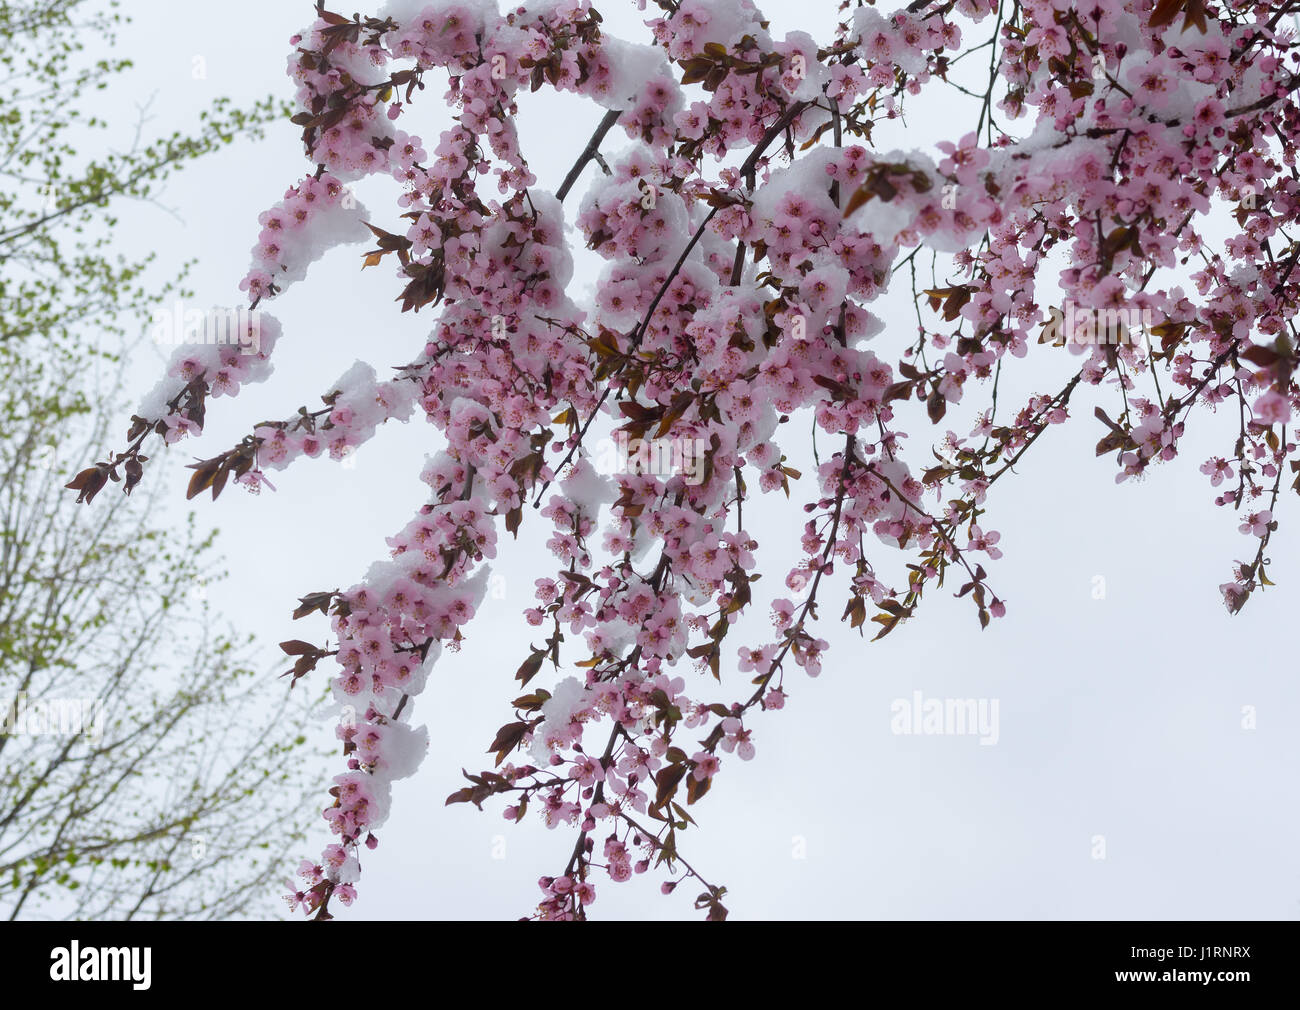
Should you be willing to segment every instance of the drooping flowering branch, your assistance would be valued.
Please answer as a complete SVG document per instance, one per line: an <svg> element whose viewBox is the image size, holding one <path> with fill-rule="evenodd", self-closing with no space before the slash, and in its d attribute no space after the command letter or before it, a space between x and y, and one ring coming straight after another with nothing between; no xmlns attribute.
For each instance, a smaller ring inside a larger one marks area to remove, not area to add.
<svg viewBox="0 0 1300 1010"><path fill-rule="evenodd" d="M230 476L251 488L303 455L344 456L386 421L421 411L447 441L420 473L432 494L358 586L305 596L296 615L329 615L338 648L286 641L295 680L333 658L346 768L325 815L338 836L290 899L320 919L353 897L361 853L386 815L391 781L414 770L426 743L409 718L443 643L456 649L482 598L500 532L547 520L559 570L539 580L526 623L548 635L521 660L513 715L490 743L496 762L446 801L480 804L499 794L512 821L536 806L548 825L577 829L571 858L542 884L539 918L585 918L601 873L618 882L655 867L667 892L689 878L710 918L725 918L724 887L698 872L677 849L725 756L754 757L757 712L784 708L791 665L817 676L828 644L812 630L828 589L847 593L842 620L888 635L955 569L982 625L1007 612L977 555L1000 558L1000 533L985 526L989 492L1069 411L1083 386L1114 395L1092 415L1105 428L1096 452L1115 455L1121 481L1175 458L1197 407L1235 401L1240 423L1234 447L1202 466L1258 547L1221 589L1233 613L1263 584L1285 465L1300 471L1286 428L1296 401L1296 220L1300 215L1293 33L1280 27L1288 3L1208 5L1198 0L918 0L889 14L850 0L829 45L796 30L779 39L751 0L658 0L648 45L614 38L589 0L532 0L500 11L492 0L392 0L372 17L318 12L289 60L311 172L266 214L244 289L261 328L255 354L228 347L178 351L166 379L133 420L129 446L72 482L87 501L122 467L130 490L151 432L173 441L201 429L207 400L266 377L278 326L259 307L299 280L328 245L376 239L362 264L395 269L401 311L438 310L425 346L387 382L360 363L323 395L324 408L257 425L237 447L195 465L190 491L220 493ZM815 474L799 542L805 559L785 575L768 642L741 632L753 608L760 538L744 526L749 493L798 492L803 453L781 429L797 415L812 419ZM540 188L518 144L516 95L549 87L582 95L607 110L554 195ZM974 123L935 151L888 152L910 102L923 91L939 94ZM1045 373L1077 354L1067 377L1000 418L999 385L1032 348ZM434 75L446 71L453 121L432 146L398 128ZM916 336L893 342L872 305L907 266L916 305ZM592 305L573 302L565 211L604 262ZM399 212L370 216L349 194L355 179L388 175ZM974 417L967 437L950 430L909 452L905 440L964 410ZM610 428L622 451L611 466L598 460L591 434ZM547 663L580 671L546 690L531 685ZM716 702L703 699L734 679L733 662L752 683ZM600 167L576 207L566 202L592 162ZM930 254L930 287L917 287L921 251ZM844 444L823 462L817 432ZM976 387L990 394L978 410L962 399ZM903 588L880 572L898 557Z"/></svg>

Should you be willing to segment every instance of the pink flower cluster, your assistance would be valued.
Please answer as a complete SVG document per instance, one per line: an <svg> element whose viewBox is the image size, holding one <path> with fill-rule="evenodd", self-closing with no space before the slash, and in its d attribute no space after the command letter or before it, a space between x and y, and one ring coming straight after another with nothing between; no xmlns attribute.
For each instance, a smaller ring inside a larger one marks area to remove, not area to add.
<svg viewBox="0 0 1300 1010"><path fill-rule="evenodd" d="M435 310L427 337L390 380L361 364L324 395L325 408L259 427L238 448L202 465L257 487L263 466L283 468L300 455L346 457L385 423L421 411L446 442L421 471L432 496L358 586L302 601L330 617L338 649L306 653L300 664L332 656L346 765L325 816L337 836L290 902L316 916L352 899L362 853L387 813L391 782L418 764L425 738L408 721L442 645L457 648L485 593L488 563L525 522L546 521L556 572L539 580L525 623L549 636L522 658L513 715L492 741L497 762L449 800L477 803L501 794L512 822L534 806L547 825L578 832L567 866L542 880L538 918L584 918L597 869L618 883L655 867L665 894L690 877L710 918L725 917L724 890L679 856L678 843L729 756L753 759L760 712L785 708L791 667L818 676L829 644L812 630L829 592L840 591L849 627L888 635L950 576L985 626L1008 611L983 568L1011 548L989 521L990 489L1092 391L1099 455L1113 455L1120 482L1177 459L1198 407L1236 402L1237 439L1201 468L1258 550L1220 590L1234 613L1261 584L1283 476L1297 467L1285 429L1300 401L1294 379L1300 255L1284 228L1300 219L1294 163L1300 123L1280 6L1230 7L1170 25L1146 2L934 0L891 12L856 5L827 45L798 30L777 38L753 0L680 0L647 22L653 45L616 39L587 0L523 2L501 13L487 0L393 0L376 16L323 15L295 41L291 65L307 157L319 168L266 214L244 289L253 305L296 282L327 246L374 238L364 264L391 269L402 311ZM576 303L562 196L538 188L514 125L520 89L572 92L613 113L580 152L572 177L599 172L568 211L602 266L591 305ZM179 359L140 422L171 440L201 426L204 396L234 393L270 366L224 353ZM800 557L774 591L770 632L745 626L760 587L760 541L744 525L753 493L798 498ZM924 91L968 105L969 120L935 151L890 149L912 97ZM692 452L693 466L596 468L593 441L598 433ZM397 127L438 72L453 121L428 141ZM1069 370L1058 390L1008 399L1003 379L1030 358ZM887 332L875 302L910 277L917 322ZM367 176L392 180L395 208L371 217L345 186ZM961 55L997 15L987 83ZM607 157L597 152L612 124L632 143ZM1086 342L1061 333L1066 318L1108 338ZM539 688L546 664L580 671Z"/></svg>

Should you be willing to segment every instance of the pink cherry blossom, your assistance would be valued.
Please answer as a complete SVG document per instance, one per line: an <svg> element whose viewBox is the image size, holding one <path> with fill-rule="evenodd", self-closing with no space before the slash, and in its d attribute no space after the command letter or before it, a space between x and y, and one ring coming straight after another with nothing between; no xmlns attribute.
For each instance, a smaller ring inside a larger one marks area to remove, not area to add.
<svg viewBox="0 0 1300 1010"><path fill-rule="evenodd" d="M354 899L362 846L375 848L400 778L413 772L430 743L412 713L440 699L442 650L474 650L493 562L527 537L554 558L531 586L515 631L520 663L484 768L446 802L502 804L511 823L530 815L576 838L561 874L540 879L536 919L585 919L599 869L617 883L654 868L666 894L691 877L711 918L725 916L721 888L664 851L690 838L675 809L708 802L725 753L754 760L759 736L778 730L790 674L851 673L861 657L831 653L817 621L883 637L949 585L983 627L1008 609L996 592L1004 475L1024 473L1073 424L1096 457L1133 496L1152 467L1173 466L1209 408L1226 428L1200 469L1257 544L1218 591L1233 614L1264 586L1263 566L1298 449L1286 430L1297 395L1291 325L1300 308L1292 234L1300 224L1291 32L1280 5L1209 7L1156 25L1151 5L1023 0L1011 21L991 1L846 7L832 39L776 30L751 0L685 0L648 7L640 39L619 39L587 0L496 5L479 0L429 0L346 16L322 13L292 39L286 61L303 173L248 227L249 259L230 274L245 298L237 333L257 341L183 341L129 421L127 444L68 485L86 502L112 478L134 488L153 437L168 445L202 433L210 410L234 411L269 374L282 326L266 309L296 284L325 304L338 295L308 280L324 253L344 245L421 332L291 403L232 447L191 467L197 491L274 488L265 476L310 460L343 473L386 424L429 423L437 449L411 465L428 492L360 582L301 600L320 650L289 672L323 680L348 714L338 729L342 766L321 803L332 840L286 895L292 909L319 916ZM575 157L567 182L536 176L521 141L519 96L549 88L588 111L546 123L547 146ZM906 125L937 107L950 114L938 145L918 144ZM761 536L752 530L758 498L787 517ZM293 334L367 346L374 334ZM597 267L578 277L577 242ZM203 313L203 332L233 310ZM396 319L375 308L377 333Z"/></svg>

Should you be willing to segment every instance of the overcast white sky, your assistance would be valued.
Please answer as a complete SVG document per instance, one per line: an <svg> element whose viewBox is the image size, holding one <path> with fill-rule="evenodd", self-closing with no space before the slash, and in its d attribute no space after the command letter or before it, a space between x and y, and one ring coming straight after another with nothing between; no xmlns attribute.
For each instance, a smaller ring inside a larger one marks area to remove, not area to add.
<svg viewBox="0 0 1300 1010"><path fill-rule="evenodd" d="M788 707L757 720L755 761L730 759L679 847L704 876L726 885L734 918L1295 918L1300 904L1296 778L1300 692L1284 630L1292 627L1300 584L1294 497L1282 500L1270 574L1277 585L1230 620L1216 588L1253 546L1214 498L1198 464L1231 444L1219 419L1199 418L1178 461L1117 487L1113 460L1093 458L1100 431L1086 395L1076 401L1073 421L1027 454L1020 479L998 486L986 525L1002 530L1005 558L987 568L1010 613L981 634L969 603L938 593L911 623L873 645L836 623L838 605L826 603L820 633L833 644L820 679L788 678ZM531 639L519 611L531 604L532 579L552 571L540 523L528 524L495 564L504 593L476 617L463 652L445 656L414 714L431 729L431 750L419 774L398 784L379 850L368 855L353 918L502 918L529 914L538 899L537 878L562 868L574 835L502 821L499 807L442 806L461 774L490 765L484 747L510 712L514 673ZM419 421L383 430L346 472L330 460L305 461L272 478L279 491L196 502L201 523L219 526L231 577L211 594L220 613L266 641L268 661L282 638L324 639L325 622L289 621L297 596L353 584L424 499L419 462L440 443L433 429ZM255 423L312 403L359 356L382 370L409 360L423 344L431 317L399 313L388 268L359 271L359 247L337 250L270 308L285 326L271 381L211 405L206 436L170 451L185 461L230 447ZM153 96L157 129L183 125L215 96L292 95L284 72L289 36L312 17L309 0L228 0L219 6L131 0L135 24L119 47L137 66L112 97L127 142L135 104ZM197 304L238 304L259 214L304 173L297 128L286 123L258 145L244 143L183 172L162 198L175 214L145 205L123 215L129 248L155 248L166 261L197 257ZM555 188L604 111L570 96L525 99L520 120L524 148L544 188ZM927 697L997 700L999 740L892 734L890 704L917 691ZM693 918L690 887L664 898L650 873L621 886L597 878L597 918ZM755 510L761 570L779 577L795 558L790 513L775 499ZM974 121L949 100L914 114L898 146L961 137ZM1002 396L1059 389L1074 359L1034 347ZM774 36L796 28L827 39L835 4L769 0ZM448 120L433 82L402 126L433 144ZM876 352L890 359L916 325L904 298L892 300ZM610 32L641 39L632 0L600 0ZM396 230L394 193L382 185L358 190L378 225ZM154 383L162 354L137 368L140 394ZM588 254L574 282L580 292L595 276ZM609 155L627 142L617 129L604 146ZM1254 706L1257 728L1243 729L1243 706ZM176 500L183 500L184 476L172 470ZM122 404L123 428L135 402Z"/></svg>

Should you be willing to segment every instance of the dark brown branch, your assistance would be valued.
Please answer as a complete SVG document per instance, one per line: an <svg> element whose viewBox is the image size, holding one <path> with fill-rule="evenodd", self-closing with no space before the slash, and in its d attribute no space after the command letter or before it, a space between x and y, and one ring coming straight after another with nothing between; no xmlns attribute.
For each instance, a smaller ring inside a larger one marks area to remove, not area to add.
<svg viewBox="0 0 1300 1010"><path fill-rule="evenodd" d="M622 110L610 110L605 115L583 151L566 176L556 194L558 200L562 203L587 164L598 156L599 147L608 131L612 128L622 114Z"/></svg>

